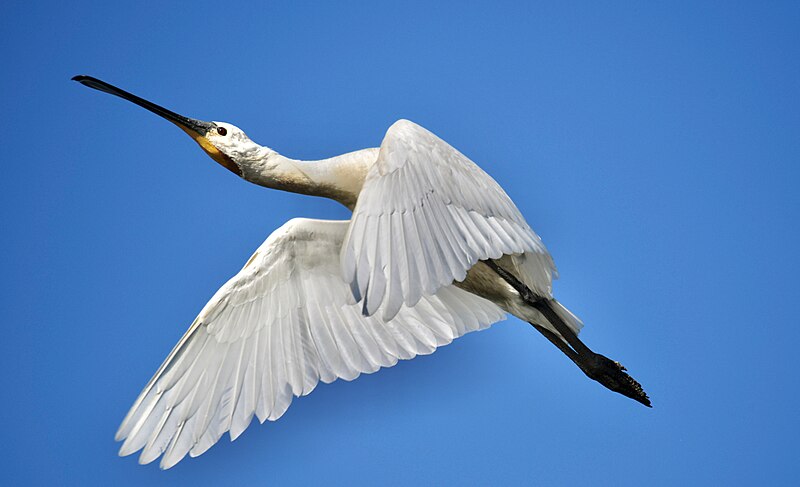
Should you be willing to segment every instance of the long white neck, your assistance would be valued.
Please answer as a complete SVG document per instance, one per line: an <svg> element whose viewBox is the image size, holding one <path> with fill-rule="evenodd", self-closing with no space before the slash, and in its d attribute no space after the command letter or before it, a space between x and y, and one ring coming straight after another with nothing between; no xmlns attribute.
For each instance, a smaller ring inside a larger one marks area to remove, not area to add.
<svg viewBox="0 0 800 487"><path fill-rule="evenodd" d="M288 158L266 147L261 147L252 154L248 154L247 160L240 164L243 178L258 185L291 192L331 198L352 209L362 188L367 171L377 158L378 149L367 149L349 153L327 159L315 161L302 161Z"/></svg>

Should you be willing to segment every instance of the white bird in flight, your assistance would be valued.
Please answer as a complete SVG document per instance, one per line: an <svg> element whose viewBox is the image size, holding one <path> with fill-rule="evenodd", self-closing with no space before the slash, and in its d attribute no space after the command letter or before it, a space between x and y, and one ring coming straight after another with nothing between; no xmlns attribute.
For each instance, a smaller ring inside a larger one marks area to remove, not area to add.
<svg viewBox="0 0 800 487"><path fill-rule="evenodd" d="M648 396L620 364L593 352L576 337L583 323L551 296L556 269L545 246L498 183L465 156L426 129L405 119L390 126L379 148L366 149L318 161L295 161L253 141L239 128L224 122L206 122L184 117L95 78L83 75L72 78L83 85L124 98L170 121L191 136L210 157L245 180L266 187L334 199L354 212L349 222L294 218L272 233L238 272L211 298L138 397L116 433L122 457L143 450L138 461L146 465L161 456L160 468L170 468L186 456L202 455L228 430L232 441L246 429L255 414L261 422L280 419L294 398L311 393L319 381L350 380L420 354L428 354L468 332L484 329L511 314L532 324L590 377L610 389L650 407Z"/></svg>

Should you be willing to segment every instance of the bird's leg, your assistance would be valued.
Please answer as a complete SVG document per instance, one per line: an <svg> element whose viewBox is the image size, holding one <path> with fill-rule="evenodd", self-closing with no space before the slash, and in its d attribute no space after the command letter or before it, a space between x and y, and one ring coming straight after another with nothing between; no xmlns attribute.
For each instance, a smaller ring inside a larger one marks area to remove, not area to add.
<svg viewBox="0 0 800 487"><path fill-rule="evenodd" d="M633 399L651 408L650 400L638 382L626 373L626 369L619 363L594 352L586 346L558 315L553 308L550 299L538 295L529 288L512 274L500 266L493 259L484 261L489 267L518 292L521 298L527 304L540 312L564 339L540 325L530 323L542 334L578 366L588 377L600 383L609 389Z"/></svg>

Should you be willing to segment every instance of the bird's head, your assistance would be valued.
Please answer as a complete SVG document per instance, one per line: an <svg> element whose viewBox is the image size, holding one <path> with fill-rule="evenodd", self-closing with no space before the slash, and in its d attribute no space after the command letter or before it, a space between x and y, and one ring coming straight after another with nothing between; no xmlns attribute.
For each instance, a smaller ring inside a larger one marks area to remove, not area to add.
<svg viewBox="0 0 800 487"><path fill-rule="evenodd" d="M72 78L86 86L117 96L132 102L164 118L177 126L195 140L208 155L222 166L240 176L243 174L242 167L261 147L249 139L242 130L232 124L221 122L207 122L185 117L91 76L80 75Z"/></svg>

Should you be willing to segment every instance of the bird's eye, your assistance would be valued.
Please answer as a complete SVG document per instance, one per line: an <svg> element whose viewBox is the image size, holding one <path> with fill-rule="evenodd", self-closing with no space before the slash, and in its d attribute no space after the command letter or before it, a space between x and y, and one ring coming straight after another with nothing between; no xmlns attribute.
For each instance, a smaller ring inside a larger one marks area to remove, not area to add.
<svg viewBox="0 0 800 487"><path fill-rule="evenodd" d="M227 130L223 127L217 127L217 131L219 135L224 136L227 134Z"/></svg>

